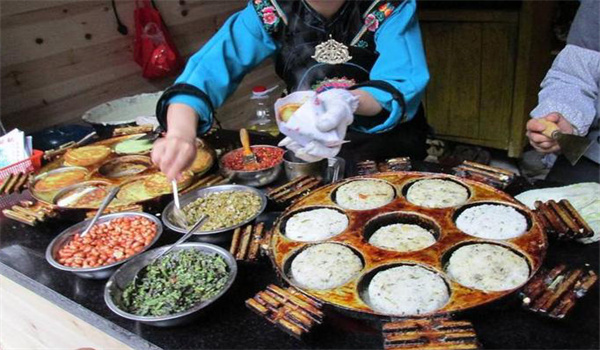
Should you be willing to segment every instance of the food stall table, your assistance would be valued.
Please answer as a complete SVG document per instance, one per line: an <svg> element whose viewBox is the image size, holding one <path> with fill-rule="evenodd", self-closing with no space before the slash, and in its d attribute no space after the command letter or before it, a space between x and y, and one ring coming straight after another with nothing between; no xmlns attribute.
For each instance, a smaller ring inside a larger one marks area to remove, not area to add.
<svg viewBox="0 0 600 350"><path fill-rule="evenodd" d="M335 312L327 312L326 322L312 331L306 339L301 340L291 337L247 309L244 302L271 283L281 283L267 258L256 264L240 263L238 275L233 287L227 294L203 314L199 320L189 325L171 328L155 328L121 318L109 310L103 299L105 280L87 280L55 269L46 262L44 255L46 248L55 235L73 223L65 221L55 221L31 227L0 216L0 280L4 286L17 284L12 291L24 288L32 292L41 300L55 305L101 331L112 341L116 340L134 349L261 348L290 349L294 348L381 349L383 345L378 323L347 318ZM580 299L570 315L564 320L549 319L522 309L516 293L495 303L457 315L457 318L470 320L474 326L479 340L485 348L599 348L599 289L595 286L584 298ZM589 269L599 272L598 243L584 245L577 243L551 241L544 264L551 267L561 262L576 265L589 264ZM209 140L215 148L233 142L236 134L220 131ZM520 178L506 190L513 195L534 187ZM444 171L438 165L413 161L413 169L420 171ZM173 243L180 235L167 230L157 242L157 246ZM258 219L270 222L276 217L277 213L265 213ZM30 328L30 337L44 338L39 329ZM12 324L16 328L19 323L4 319L2 323ZM543 181L535 187L545 187ZM38 327L32 319L31 326ZM58 330L54 336L60 337Z"/></svg>

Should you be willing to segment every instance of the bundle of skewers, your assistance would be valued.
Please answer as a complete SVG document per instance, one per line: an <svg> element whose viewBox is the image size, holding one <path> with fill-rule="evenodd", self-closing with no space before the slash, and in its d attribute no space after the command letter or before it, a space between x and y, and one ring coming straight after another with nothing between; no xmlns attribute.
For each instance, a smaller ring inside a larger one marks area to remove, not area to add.
<svg viewBox="0 0 600 350"><path fill-rule="evenodd" d="M574 240L593 236L594 232L568 200L563 199L558 202L551 200L547 202L536 201L534 204L536 209L535 211L543 227L547 234L560 240Z"/></svg>
<svg viewBox="0 0 600 350"><path fill-rule="evenodd" d="M446 316L436 316L428 318L402 318L383 324L384 350L441 349L479 349L480 345L476 337L475 331L472 325L469 321L452 320Z"/></svg>
<svg viewBox="0 0 600 350"><path fill-rule="evenodd" d="M575 305L577 300L583 297L587 292L596 282L598 278L594 271L581 268L569 268L563 264L550 269L539 271L523 289L520 293L523 303L523 307L529 310L551 318L563 319Z"/></svg>
<svg viewBox="0 0 600 350"><path fill-rule="evenodd" d="M10 208L3 209L2 212L6 217L11 219L34 227L37 223L44 222L49 218L53 218L58 215L51 205L42 202L36 201L23 200L16 204Z"/></svg>
<svg viewBox="0 0 600 350"><path fill-rule="evenodd" d="M253 225L248 225L243 228L239 227L234 230L232 241L230 248L230 252L238 261L255 262L258 260L262 250L262 245L266 237L268 236L265 232L265 226L263 222Z"/></svg>
<svg viewBox="0 0 600 350"><path fill-rule="evenodd" d="M294 337L299 338L311 331L314 326L322 324L324 315L321 309L322 304L290 287L286 289L281 288L271 283L266 290L258 293L252 298L246 300L246 306L259 315Z"/></svg>
<svg viewBox="0 0 600 350"><path fill-rule="evenodd" d="M510 171L496 167L489 166L474 162L466 161L452 169L455 175L481 182L490 185L499 189L504 189L516 178L516 174Z"/></svg>
<svg viewBox="0 0 600 350"><path fill-rule="evenodd" d="M396 158L391 158L379 163L372 160L367 160L357 163L356 169L358 175L369 175L381 172L387 172L408 171L412 169L410 158L408 157L398 157Z"/></svg>
<svg viewBox="0 0 600 350"><path fill-rule="evenodd" d="M312 191L320 187L322 183L322 180L318 178L310 176L301 176L283 185L271 190L265 195L275 204L282 207L288 206L294 203L298 200Z"/></svg>
<svg viewBox="0 0 600 350"><path fill-rule="evenodd" d="M15 174L11 174L6 178L4 180L0 185L0 196L14 193L21 192L27 188L30 181L29 181L32 173L22 172Z"/></svg>

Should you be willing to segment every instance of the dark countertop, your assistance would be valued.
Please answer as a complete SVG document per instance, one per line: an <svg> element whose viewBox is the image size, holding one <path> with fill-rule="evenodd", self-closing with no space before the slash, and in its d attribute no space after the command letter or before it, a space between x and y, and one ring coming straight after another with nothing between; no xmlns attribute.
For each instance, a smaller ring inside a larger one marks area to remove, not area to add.
<svg viewBox="0 0 600 350"><path fill-rule="evenodd" d="M51 223L33 228L7 219L0 214L0 273L123 342L136 349L257 348L315 348L382 349L381 335L374 327L376 323L369 324L346 318L334 312L328 313L327 323L317 328L307 339L301 341L289 336L260 318L245 307L244 301L271 283L278 283L275 272L267 260L255 265L240 264L238 277L232 289L200 320L186 326L174 328L156 328L125 320L112 313L105 304L102 297L105 281L87 280L52 268L44 258L45 249L53 237L71 224L66 221ZM577 305L567 319L559 321L547 319L521 309L515 294L495 303L457 316L472 321L482 344L486 348L599 348L599 293L596 285ZM552 266L559 262L588 265L598 273L598 244L584 245L575 243L551 242L544 266ZM173 243L179 237L176 233L166 230L157 245ZM517 193L527 186L524 182L519 186L513 186L508 192ZM431 170L431 164L417 164L418 170Z"/></svg>

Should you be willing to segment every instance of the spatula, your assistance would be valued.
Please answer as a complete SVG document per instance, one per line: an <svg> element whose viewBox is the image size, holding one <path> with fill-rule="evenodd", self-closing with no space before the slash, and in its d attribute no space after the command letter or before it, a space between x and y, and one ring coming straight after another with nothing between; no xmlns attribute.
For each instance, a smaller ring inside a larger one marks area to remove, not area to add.
<svg viewBox="0 0 600 350"><path fill-rule="evenodd" d="M592 142L585 137L562 133L556 124L544 119L539 119L537 120L547 127L541 132L546 136L556 140L558 143L565 158L574 166L590 146Z"/></svg>
<svg viewBox="0 0 600 350"><path fill-rule="evenodd" d="M246 129L242 128L240 131L240 138L243 148L243 163L244 169L252 170L258 168L259 165L256 156L252 151L250 144L249 135Z"/></svg>

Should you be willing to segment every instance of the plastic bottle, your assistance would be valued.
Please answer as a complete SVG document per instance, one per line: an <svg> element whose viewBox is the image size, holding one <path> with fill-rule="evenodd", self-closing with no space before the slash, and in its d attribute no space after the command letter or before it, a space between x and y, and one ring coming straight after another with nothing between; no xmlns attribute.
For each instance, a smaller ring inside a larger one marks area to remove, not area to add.
<svg viewBox="0 0 600 350"><path fill-rule="evenodd" d="M255 86L252 90L252 95L250 99L254 101L253 116L250 122L249 120L247 129L259 132L267 133L273 136L279 135L279 130L275 122L271 116L271 100L269 95L275 88L268 89L263 86Z"/></svg>

